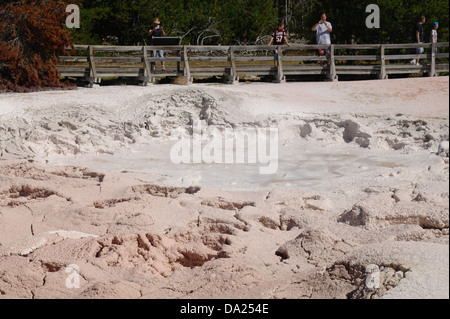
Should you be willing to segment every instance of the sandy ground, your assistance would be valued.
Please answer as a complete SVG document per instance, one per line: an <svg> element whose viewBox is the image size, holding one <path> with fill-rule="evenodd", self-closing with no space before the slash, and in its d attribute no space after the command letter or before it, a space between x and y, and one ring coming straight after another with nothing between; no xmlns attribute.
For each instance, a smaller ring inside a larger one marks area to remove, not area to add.
<svg viewBox="0 0 450 319"><path fill-rule="evenodd" d="M215 85L127 87L102 87L63 92L0 95L0 298L302 298L449 298L449 77L359 82ZM271 175L259 175L260 164L173 164L169 154L175 142L169 138L175 128L191 129L194 121L201 121L203 128L277 128L279 132L278 171ZM367 278L378 278L379 286L371 288ZM376 267L376 276L366 273L367 267Z"/></svg>

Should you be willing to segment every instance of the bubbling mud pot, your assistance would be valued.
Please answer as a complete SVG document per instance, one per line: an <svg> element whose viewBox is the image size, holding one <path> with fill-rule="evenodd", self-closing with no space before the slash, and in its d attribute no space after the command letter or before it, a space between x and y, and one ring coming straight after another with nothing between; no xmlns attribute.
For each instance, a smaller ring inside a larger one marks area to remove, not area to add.
<svg viewBox="0 0 450 319"><path fill-rule="evenodd" d="M0 298L236 298L259 299L282 298L340 298L344 299L405 298L448 298L449 276L449 169L448 78L341 83L254 84L233 86L214 85L131 87L111 87L0 96ZM190 163L176 163L171 156L175 143L172 133L181 131L188 138L208 132L222 132L213 153L231 151L230 161L207 162L209 139L196 146L203 152L196 163L195 146L188 147ZM271 131L277 129L277 147L269 149L273 140L257 138L258 144L252 149L251 134ZM244 130L248 133L243 144L226 148L226 137ZM262 174L260 169L269 165L263 154L277 166L273 174ZM424 89L420 96L411 92L418 85ZM257 154L263 144L267 153ZM241 153L246 162L238 161ZM417 105L429 105L426 110Z"/></svg>

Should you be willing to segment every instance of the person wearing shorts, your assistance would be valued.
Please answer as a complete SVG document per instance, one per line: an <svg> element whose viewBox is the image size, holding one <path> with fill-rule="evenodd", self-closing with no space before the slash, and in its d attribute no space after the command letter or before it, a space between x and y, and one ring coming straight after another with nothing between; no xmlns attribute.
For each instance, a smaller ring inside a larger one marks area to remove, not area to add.
<svg viewBox="0 0 450 319"><path fill-rule="evenodd" d="M275 29L271 37L269 44L268 43L269 46L273 44L277 46L285 44L289 46L290 46L290 44L287 38L287 32L286 32L284 23L280 22L279 25L277 29ZM275 50L274 57L274 61L275 67L278 67L278 62L279 54L278 50Z"/></svg>
<svg viewBox="0 0 450 319"><path fill-rule="evenodd" d="M416 24L415 26L414 33L414 43L423 44L424 40L424 37L423 26L426 22L426 17L422 16ZM419 58L411 60L411 64L418 66L420 65L420 59ZM417 55L420 55L424 53L424 48L419 46L416 50Z"/></svg>
<svg viewBox="0 0 450 319"><path fill-rule="evenodd" d="M331 23L327 21L327 16L325 13L321 15L321 19L317 24L313 26L312 31L316 31L316 36L317 44L320 45L331 45L331 33L333 30L332 25ZM319 51L319 55L322 56L330 56L330 52L327 50L320 49ZM328 65L331 65L331 62L329 58L328 61Z"/></svg>

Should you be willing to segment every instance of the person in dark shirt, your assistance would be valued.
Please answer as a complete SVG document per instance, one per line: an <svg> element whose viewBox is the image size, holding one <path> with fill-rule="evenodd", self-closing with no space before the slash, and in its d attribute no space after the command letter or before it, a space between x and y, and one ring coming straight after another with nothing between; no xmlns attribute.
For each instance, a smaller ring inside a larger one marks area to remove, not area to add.
<svg viewBox="0 0 450 319"><path fill-rule="evenodd" d="M422 16L416 24L415 26L413 43L415 43L422 44L424 41L424 37L423 26L426 22L426 17ZM419 46L416 50L417 54L420 55L424 53L424 48ZM420 65L420 59L412 59L411 63L416 65Z"/></svg>
<svg viewBox="0 0 450 319"><path fill-rule="evenodd" d="M289 46L290 46L289 42L287 38L287 33L285 29L285 26L283 22L280 22L278 28L274 30L269 43L269 46L273 44L278 46L281 45L285 44ZM278 50L275 50L275 54L274 59L275 67L278 67Z"/></svg>
<svg viewBox="0 0 450 319"><path fill-rule="evenodd" d="M149 35L151 38L156 37L162 37L166 35L163 27L158 17L154 20L154 24L151 27L149 31ZM154 50L153 53L153 57L158 57L158 56L162 58L164 57L164 53L163 50ZM165 66L164 61L161 62L162 68L162 70L165 71Z"/></svg>

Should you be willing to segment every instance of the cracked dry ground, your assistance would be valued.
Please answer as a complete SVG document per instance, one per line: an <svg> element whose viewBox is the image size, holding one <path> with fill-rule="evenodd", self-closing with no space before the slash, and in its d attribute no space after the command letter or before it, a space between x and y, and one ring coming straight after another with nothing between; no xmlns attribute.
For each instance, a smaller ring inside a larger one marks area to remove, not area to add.
<svg viewBox="0 0 450 319"><path fill-rule="evenodd" d="M184 188L160 186L145 182L145 176L131 173L101 173L78 167L49 168L25 161L0 161L0 298L320 298L379 298L398 291L408 292L420 278L415 277L426 258L426 253L447 251L442 260L431 260L436 266L427 266L432 273L448 260L449 225L448 218L448 193L430 194L415 187L362 189L357 192L338 192L319 194L303 189L250 192L223 192L196 187ZM370 263L380 267L381 288L373 290L365 288L366 268ZM66 284L71 264L78 267L80 285L79 289L69 289Z"/></svg>

